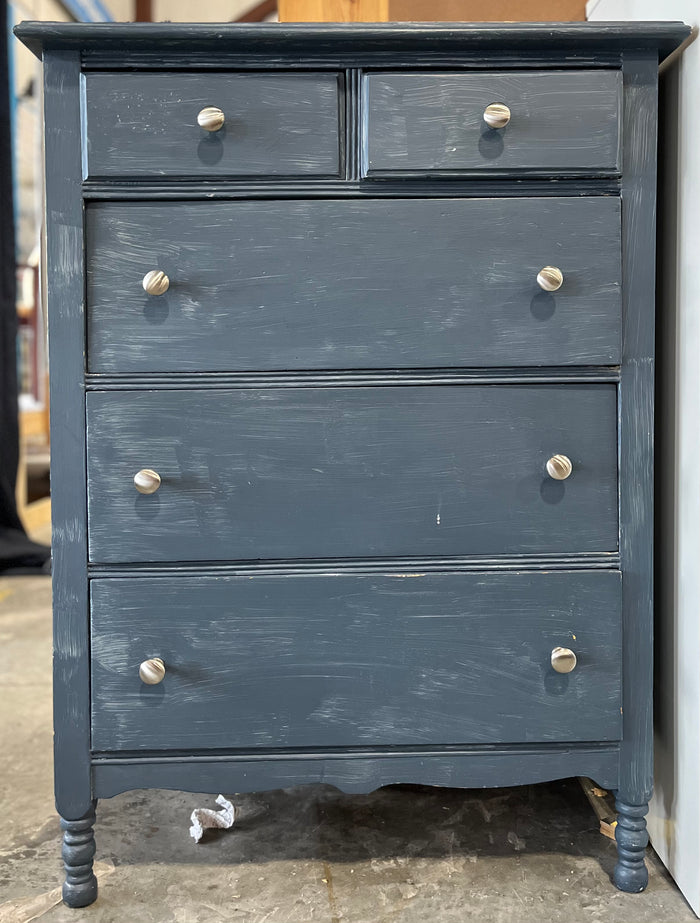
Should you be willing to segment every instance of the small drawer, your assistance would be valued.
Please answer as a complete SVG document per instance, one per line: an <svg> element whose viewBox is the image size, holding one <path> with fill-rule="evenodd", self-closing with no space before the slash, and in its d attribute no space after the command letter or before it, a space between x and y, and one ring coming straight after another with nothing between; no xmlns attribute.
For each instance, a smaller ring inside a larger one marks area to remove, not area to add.
<svg viewBox="0 0 700 923"><path fill-rule="evenodd" d="M139 562L475 555L479 554L608 552L617 550L617 394L615 385L435 385L372 387L288 387L188 390L92 392L87 395L88 509L90 559L95 562ZM574 468L565 481L547 473L548 461L558 455L567 456ZM157 472L140 476L141 494L133 481L138 471Z"/></svg>
<svg viewBox="0 0 700 923"><path fill-rule="evenodd" d="M295 176L299 175L338 176L340 167L339 78L336 74L303 74L213 73L209 74L155 73L88 73L85 78L86 170L88 178L113 177L172 177ZM212 107L222 112L200 117L213 131L197 123L201 112Z"/></svg>
<svg viewBox="0 0 700 923"><path fill-rule="evenodd" d="M619 572L585 572L346 575L242 576L97 579L91 582L92 748L97 751L229 748L235 749L368 746L404 746L595 741L618 740L621 734L621 580ZM140 678L141 664L157 659L163 663L143 667L147 683Z"/></svg>
<svg viewBox="0 0 700 923"><path fill-rule="evenodd" d="M379 176L392 174L445 175L492 172L560 172L566 174L617 174L620 170L620 121L622 82L621 72L600 70L562 71L512 71L477 73L376 73L365 77L366 174ZM485 111L495 103L507 107L500 120ZM503 127L490 127L488 118Z"/></svg>
<svg viewBox="0 0 700 923"><path fill-rule="evenodd" d="M94 203L86 212L87 263L88 367L97 373L426 368L557 365L608 365L620 362L621 305L620 202L616 196L536 198L178 202L156 203ZM544 291L537 282L541 268L551 265L560 269L564 280L557 291ZM146 273L159 270L168 276L167 292L147 295L142 284Z"/></svg>

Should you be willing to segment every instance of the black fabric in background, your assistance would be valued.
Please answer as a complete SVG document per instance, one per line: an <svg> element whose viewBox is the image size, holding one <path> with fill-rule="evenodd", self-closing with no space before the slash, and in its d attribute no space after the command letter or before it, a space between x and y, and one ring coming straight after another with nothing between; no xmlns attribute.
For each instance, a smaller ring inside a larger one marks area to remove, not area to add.
<svg viewBox="0 0 700 923"><path fill-rule="evenodd" d="M13 210L12 155L10 125L10 94L7 34L7 5L0 2L0 129L0 574L23 573L45 569L50 553L49 548L30 541L24 531L16 509L15 492L19 450L17 402L18 398L16 338L17 334L14 217Z"/></svg>

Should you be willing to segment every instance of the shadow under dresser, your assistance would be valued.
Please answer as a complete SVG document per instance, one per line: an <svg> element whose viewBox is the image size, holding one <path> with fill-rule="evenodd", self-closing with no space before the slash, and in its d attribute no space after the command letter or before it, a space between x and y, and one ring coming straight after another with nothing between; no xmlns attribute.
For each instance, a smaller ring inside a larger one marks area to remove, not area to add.
<svg viewBox="0 0 700 923"><path fill-rule="evenodd" d="M398 782L470 787L514 785L582 774L617 792L618 888L644 889L645 814L651 791L655 174L658 64L689 32L681 23L292 26L123 25L91 26L28 23L15 31L44 60L54 529L56 799L64 830L65 902L77 908L96 899L93 827L97 800L136 787L243 792L320 781L354 793Z"/></svg>

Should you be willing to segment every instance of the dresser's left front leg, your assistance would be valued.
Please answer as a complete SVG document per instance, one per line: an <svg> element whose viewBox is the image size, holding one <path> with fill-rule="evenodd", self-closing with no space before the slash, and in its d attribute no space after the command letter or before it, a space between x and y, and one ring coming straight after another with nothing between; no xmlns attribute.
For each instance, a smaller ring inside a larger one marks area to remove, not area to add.
<svg viewBox="0 0 700 923"><path fill-rule="evenodd" d="M63 833L62 855L66 876L62 893L64 904L74 908L84 907L94 902L97 896L97 881L93 871L93 859L95 852L94 829L96 800L89 811L81 818L73 820L62 817L60 822Z"/></svg>
<svg viewBox="0 0 700 923"><path fill-rule="evenodd" d="M645 862L645 851L649 840L645 818L648 811L648 802L637 804L630 804L617 797L616 802L618 817L615 832L618 854L618 860L613 875L613 880L618 889L626 892L637 893L643 891L648 883L648 872Z"/></svg>

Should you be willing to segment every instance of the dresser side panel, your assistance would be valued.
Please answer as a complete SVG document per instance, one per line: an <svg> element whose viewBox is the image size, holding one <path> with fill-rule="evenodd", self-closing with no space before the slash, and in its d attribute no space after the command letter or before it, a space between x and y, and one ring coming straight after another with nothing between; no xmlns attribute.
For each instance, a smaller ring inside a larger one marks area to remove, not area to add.
<svg viewBox="0 0 700 923"><path fill-rule="evenodd" d="M44 62L47 259L47 288L51 374L50 394L51 418L52 547L54 630L54 716L55 788L57 809L65 819L81 818L91 807L89 739L89 699L88 622L85 447L84 442L85 418L83 380L85 362L83 224L81 177L80 54L72 51L46 52Z"/></svg>
<svg viewBox="0 0 700 923"><path fill-rule="evenodd" d="M657 56L631 52L623 55L624 113L622 208L623 257L623 360L619 402L620 464L620 549L623 578L623 721L619 797L631 804L642 804L650 797L653 781L652 723L653 657L653 451L654 423L655 242L656 228Z"/></svg>

